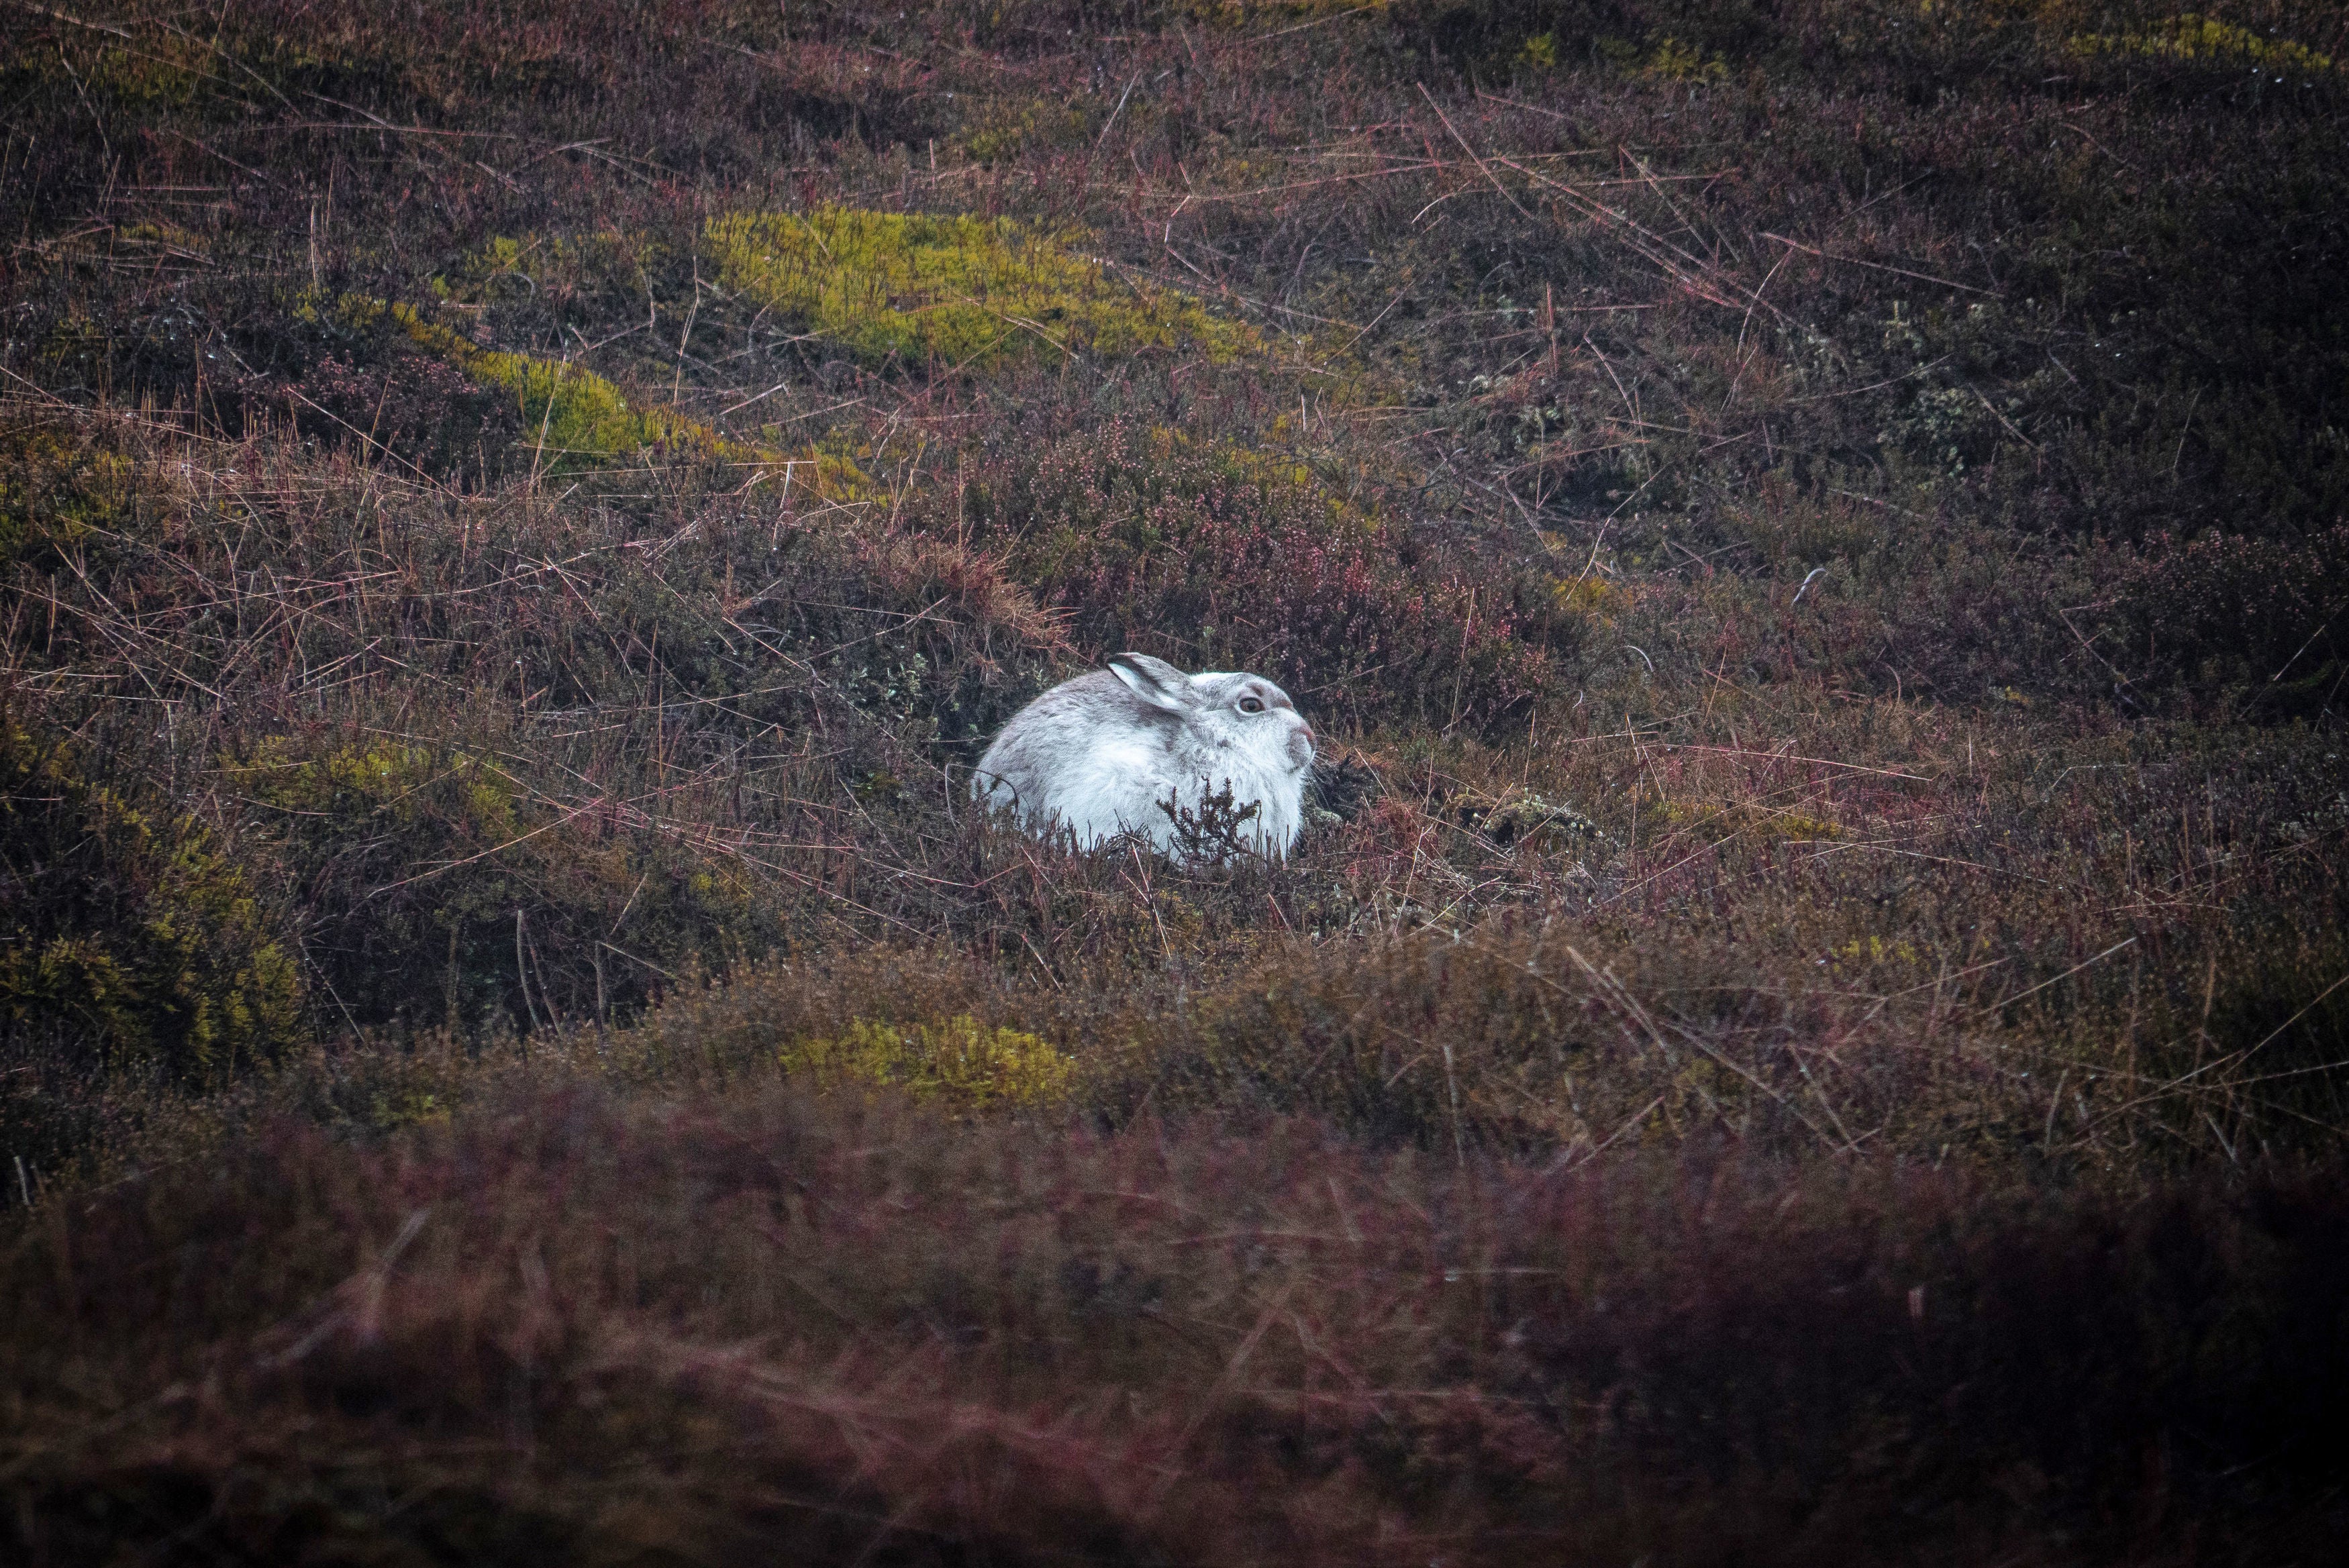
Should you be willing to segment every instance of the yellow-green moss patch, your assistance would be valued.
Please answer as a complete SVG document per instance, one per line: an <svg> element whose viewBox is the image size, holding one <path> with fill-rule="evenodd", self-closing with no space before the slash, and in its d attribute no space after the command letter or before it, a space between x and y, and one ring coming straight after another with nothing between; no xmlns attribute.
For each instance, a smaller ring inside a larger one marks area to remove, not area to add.
<svg viewBox="0 0 2349 1568"><path fill-rule="evenodd" d="M1123 279L1103 263L1071 248L1075 234L1039 230L1010 220L883 213L833 206L802 214L747 213L714 220L707 232L726 284L807 323L870 363L896 358L942 362L956 368L983 368L1029 356L1084 352L1108 356L1195 346L1220 363L1263 346L1260 335L1247 325L1218 318L1185 294Z"/></svg>
<svg viewBox="0 0 2349 1568"><path fill-rule="evenodd" d="M416 342L448 356L479 382L515 393L524 419L524 439L551 457L610 460L656 447L738 460L756 460L756 454L726 440L708 427L667 408L636 408L613 383L578 366L523 355L479 348L406 304L394 304L394 316Z"/></svg>
<svg viewBox="0 0 2349 1568"><path fill-rule="evenodd" d="M921 1098L939 1099L975 1109L993 1105L1050 1106L1066 1101L1074 1081L1076 1063L1033 1033L980 1024L969 1016L958 1016L937 1024L894 1025L858 1019L841 1037L799 1041L778 1055L786 1072L812 1074L823 1079L846 1078L901 1088Z"/></svg>
<svg viewBox="0 0 2349 1568"><path fill-rule="evenodd" d="M0 719L0 864L8 869L7 916L0 922L0 1018L16 1028L51 1029L121 1061L159 1060L177 1071L210 1071L274 1051L293 1038L301 1022L301 985L295 959L276 939L247 879L195 819L142 810L92 777L78 744Z"/></svg>
<svg viewBox="0 0 2349 1568"><path fill-rule="evenodd" d="M2250 28L2189 12L2145 32L2078 36L2069 39L2068 48L2076 55L2131 55L2176 60L2248 65L2269 71L2328 72L2336 67L2333 57L2292 40L2264 37Z"/></svg>
<svg viewBox="0 0 2349 1568"><path fill-rule="evenodd" d="M989 165L1009 161L1038 149L1080 144L1091 139L1091 122L1081 111L1063 100L1042 98L989 99L974 107L955 140L973 161Z"/></svg>
<svg viewBox="0 0 2349 1568"><path fill-rule="evenodd" d="M84 543L94 533L119 531L134 525L140 474L131 459L119 453L27 424L0 433L0 562L11 562L43 546L69 550Z"/></svg>
<svg viewBox="0 0 2349 1568"><path fill-rule="evenodd" d="M464 757L442 757L421 746L387 740L308 757L283 738L271 738L248 760L223 759L223 777L240 796L305 819L357 827L411 829L428 820L454 822L469 836L494 842L511 839L520 831L514 790L503 776L485 762Z"/></svg>
<svg viewBox="0 0 2349 1568"><path fill-rule="evenodd" d="M360 326L388 317L419 346L447 358L476 382L514 395L524 424L522 443L533 449L550 470L592 467L648 453L788 469L796 485L830 500L855 500L867 492L869 481L853 462L828 449L786 451L735 440L671 407L636 406L611 381L576 364L481 347L407 304L347 294L332 309L344 319Z"/></svg>

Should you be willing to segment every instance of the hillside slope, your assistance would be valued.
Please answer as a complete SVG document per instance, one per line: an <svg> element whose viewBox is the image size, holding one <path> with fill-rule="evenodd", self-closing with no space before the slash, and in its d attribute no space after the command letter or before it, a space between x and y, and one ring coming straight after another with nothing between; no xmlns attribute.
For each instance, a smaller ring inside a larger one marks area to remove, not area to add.
<svg viewBox="0 0 2349 1568"><path fill-rule="evenodd" d="M1612 0L790 8L736 4L7 5L0 54L0 1025L2 1511L30 1561L831 1560L2295 1561L2341 1526L2343 1132L2349 1128L2349 26L2336 6L2270 0L2184 14L2141 0ZM1285 863L1068 853L967 804L978 749L1031 696L1124 648L1282 682L1324 739L1312 828Z"/></svg>

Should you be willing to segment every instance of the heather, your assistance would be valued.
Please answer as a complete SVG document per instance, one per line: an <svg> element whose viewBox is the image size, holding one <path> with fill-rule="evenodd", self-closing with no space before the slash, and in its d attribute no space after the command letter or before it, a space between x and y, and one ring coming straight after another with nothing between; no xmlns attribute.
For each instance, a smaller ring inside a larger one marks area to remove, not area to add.
<svg viewBox="0 0 2349 1568"><path fill-rule="evenodd" d="M1121 1135L1011 1121L955 1130L904 1108L807 1098L786 1085L685 1105L555 1085L513 1063L512 1091L478 1117L355 1148L304 1119L265 1119L159 1191L117 1189L47 1209L15 1239L6 1290L13 1490L31 1561L90 1561L129 1546L191 1560L522 1561L1415 1561L1868 1559L1896 1542L1928 1560L2265 1560L2323 1548L2305 1500L2327 1484L2340 1380L2344 1213L2337 1183L2259 1179L2235 1192L2002 1195L1957 1174L1872 1166L1806 1181L1729 1146L1576 1164L1384 1155L1294 1121L1206 1135L1146 1124Z"/></svg>
<svg viewBox="0 0 2349 1568"><path fill-rule="evenodd" d="M2137 0L1776 0L869 7L255 5L208 15L120 1L14 9L0 52L0 1131L4 1539L26 1560L610 1561L2300 1561L2337 1535L2349 960L2340 712L2349 639L2349 35L2334 7L2260 0L2184 12ZM1180 859L1027 838L968 802L978 748L1030 697L1122 648L1280 681L1323 739L1304 838L1268 864L1203 812Z"/></svg>

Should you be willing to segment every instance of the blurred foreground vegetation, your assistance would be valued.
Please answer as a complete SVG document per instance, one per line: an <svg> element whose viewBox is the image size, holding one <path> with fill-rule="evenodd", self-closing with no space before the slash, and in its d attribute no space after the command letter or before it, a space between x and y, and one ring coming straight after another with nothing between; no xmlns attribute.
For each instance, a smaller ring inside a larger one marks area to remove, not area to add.
<svg viewBox="0 0 2349 1568"><path fill-rule="evenodd" d="M0 1182L3 1538L29 1561L2297 1561L2341 1529L2344 1130L2348 1130L2349 20L2295 0L2177 11L2142 0L1599 0L880 8L613 4L56 7L0 4ZM995 727L1037 692L1124 647L1282 681L1324 737L1312 829L1285 864L1070 854L972 813L967 771Z"/></svg>

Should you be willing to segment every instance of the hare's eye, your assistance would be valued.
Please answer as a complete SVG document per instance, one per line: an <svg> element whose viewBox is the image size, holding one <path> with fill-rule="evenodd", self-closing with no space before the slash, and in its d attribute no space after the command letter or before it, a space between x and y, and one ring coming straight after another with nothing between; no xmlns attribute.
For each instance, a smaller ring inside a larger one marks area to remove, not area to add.
<svg viewBox="0 0 2349 1568"><path fill-rule="evenodd" d="M1260 699L1253 696L1247 696L1242 697L1237 705L1241 712L1251 714L1263 712L1265 705Z"/></svg>

